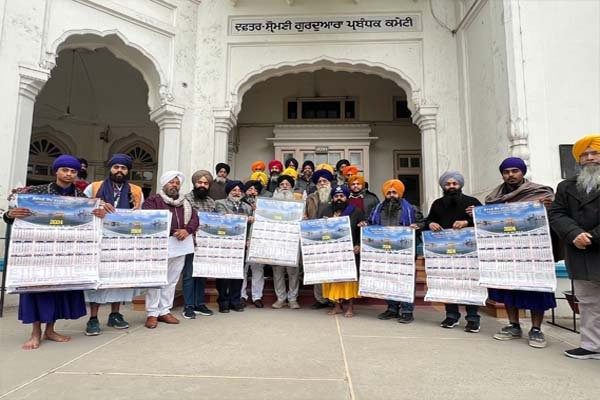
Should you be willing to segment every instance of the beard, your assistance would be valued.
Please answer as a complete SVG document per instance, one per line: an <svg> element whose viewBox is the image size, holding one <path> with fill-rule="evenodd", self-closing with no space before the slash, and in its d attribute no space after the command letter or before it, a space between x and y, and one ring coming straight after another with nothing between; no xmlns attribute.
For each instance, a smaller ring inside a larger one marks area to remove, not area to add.
<svg viewBox="0 0 600 400"><path fill-rule="evenodd" d="M213 179L217 182L220 183L225 183L227 178L226 177L217 176Z"/></svg>
<svg viewBox="0 0 600 400"><path fill-rule="evenodd" d="M310 181L311 177L312 177L313 173L312 171L305 171L304 173L303 171L302 178L306 181Z"/></svg>
<svg viewBox="0 0 600 400"><path fill-rule="evenodd" d="M582 167L581 171L577 177L576 185L578 190L584 193L591 193L600 190L600 165L596 164L591 164Z"/></svg>
<svg viewBox="0 0 600 400"><path fill-rule="evenodd" d="M346 207L347 205L347 201L337 200L332 203L332 207L334 212L339 211L343 211Z"/></svg>
<svg viewBox="0 0 600 400"><path fill-rule="evenodd" d="M110 180L115 183L120 184L124 182L126 178L122 173L118 172L114 174L111 173L110 176Z"/></svg>
<svg viewBox="0 0 600 400"><path fill-rule="evenodd" d="M248 204L252 205L255 205L256 203L256 196L245 195L245 200Z"/></svg>
<svg viewBox="0 0 600 400"><path fill-rule="evenodd" d="M209 191L208 189L203 187L198 187L200 188L194 188L193 191L195 197L199 199L206 199L209 193Z"/></svg>
<svg viewBox="0 0 600 400"><path fill-rule="evenodd" d="M462 196L462 192L461 189L447 189L449 190L444 190L444 193L442 199L442 203L444 207L449 208L456 207L459 201Z"/></svg>
<svg viewBox="0 0 600 400"><path fill-rule="evenodd" d="M293 200L294 198L294 194L292 190L286 189L281 189L277 188L273 194L273 198L275 199L286 200Z"/></svg>
<svg viewBox="0 0 600 400"><path fill-rule="evenodd" d="M330 201L330 197L331 187L329 184L328 186L320 188L317 189L317 193L319 198L319 202L322 203L327 203Z"/></svg>
<svg viewBox="0 0 600 400"><path fill-rule="evenodd" d="M168 188L164 190L164 191L167 196L175 200L179 198L179 189L175 188Z"/></svg>
<svg viewBox="0 0 600 400"><path fill-rule="evenodd" d="M237 203L241 202L242 197L241 193L240 195L235 195L230 193L228 197L229 199L235 203Z"/></svg>
<svg viewBox="0 0 600 400"><path fill-rule="evenodd" d="M400 200L392 197L392 198L387 199L387 197L384 201L383 206L383 210L385 210L389 212L390 213L398 212L400 209Z"/></svg>

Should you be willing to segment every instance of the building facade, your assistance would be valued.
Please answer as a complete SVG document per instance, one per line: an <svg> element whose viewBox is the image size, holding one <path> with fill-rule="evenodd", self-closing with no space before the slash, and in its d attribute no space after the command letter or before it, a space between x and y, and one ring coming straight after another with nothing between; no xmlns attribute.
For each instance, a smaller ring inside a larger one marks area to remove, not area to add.
<svg viewBox="0 0 600 400"><path fill-rule="evenodd" d="M114 152L127 152L135 159L132 179L151 192L161 172L177 168L189 176L197 169L210 169L219 161L229 161L234 177L247 179L252 160L290 157L333 163L343 157L360 166L375 192L387 178L399 177L407 183L407 197L426 208L440 193L436 178L448 168L465 172L467 191L481 197L499 182L497 166L508 155L520 156L529 163L531 179L553 186L569 172L568 147L578 136L600 130L600 2L583 0L122 0L0 0L0 98L3 109L0 120L3 156L0 160L0 209L6 206L6 193L15 186L51 180L50 162L59 153L70 153L88 159L90 180L105 178L104 162Z"/></svg>

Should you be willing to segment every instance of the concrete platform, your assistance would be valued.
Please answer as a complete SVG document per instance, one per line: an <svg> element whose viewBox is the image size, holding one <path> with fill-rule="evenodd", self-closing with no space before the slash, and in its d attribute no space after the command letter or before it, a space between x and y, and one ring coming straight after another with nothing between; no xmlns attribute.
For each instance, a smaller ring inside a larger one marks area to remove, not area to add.
<svg viewBox="0 0 600 400"><path fill-rule="evenodd" d="M459 399L470 398L505 399L509 398L598 399L597 379L600 374L600 360L579 361L566 358L561 352L577 345L578 335L547 325L543 326L550 345L544 349L532 349L524 339L501 343L490 337L505 321L483 316L481 333L468 335L459 327L449 330L438 327L444 313L434 307L419 307L415 313L416 321L408 325L375 319L381 306L360 306L354 318L330 317L322 310L256 309L250 305L245 312L224 314L182 321L180 325L161 325L153 331L143 327L144 315L127 306L124 312L132 327L122 332L103 326L103 335L88 338L82 334L87 319L59 322L56 330L73 336L70 343L43 342L39 350L24 351L19 348L29 333L29 328L16 321L16 308L10 307L0 321L0 399L102 399L281 399ZM104 325L108 310L101 309L101 319Z"/></svg>

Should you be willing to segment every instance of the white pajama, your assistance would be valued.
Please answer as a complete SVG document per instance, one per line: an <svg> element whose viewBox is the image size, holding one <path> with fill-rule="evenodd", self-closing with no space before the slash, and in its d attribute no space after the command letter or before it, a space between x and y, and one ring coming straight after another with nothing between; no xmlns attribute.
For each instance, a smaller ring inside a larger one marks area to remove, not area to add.
<svg viewBox="0 0 600 400"><path fill-rule="evenodd" d="M248 299L247 288L247 280L248 270L251 269L252 273L252 281L251 288L252 300L254 301L262 299L264 286L264 264L249 263L244 264L244 277L241 290L241 297L246 300Z"/></svg>
<svg viewBox="0 0 600 400"><path fill-rule="evenodd" d="M169 314L172 307L177 284L185 263L185 255L168 258L167 285L157 289L148 289L145 300L147 313L148 317L152 316L157 317L164 315Z"/></svg>

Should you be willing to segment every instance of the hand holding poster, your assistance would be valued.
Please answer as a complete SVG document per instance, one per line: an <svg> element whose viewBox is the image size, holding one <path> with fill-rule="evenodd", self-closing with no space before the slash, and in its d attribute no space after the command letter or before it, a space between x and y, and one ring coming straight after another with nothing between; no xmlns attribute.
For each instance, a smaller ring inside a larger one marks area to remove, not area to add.
<svg viewBox="0 0 600 400"><path fill-rule="evenodd" d="M430 231L423 231L424 253L426 259L427 287L426 301L463 304L484 305L487 298L487 289L478 285L479 271L475 233L473 228L465 228L460 230L448 229L436 232Z"/></svg>
<svg viewBox="0 0 600 400"><path fill-rule="evenodd" d="M361 250L360 273L359 292L361 296L409 302L414 302L415 278L415 232L413 228L398 226L368 226L361 229Z"/></svg>
<svg viewBox="0 0 600 400"><path fill-rule="evenodd" d="M107 214L103 221L103 234L102 238L99 273L100 281L99 289L112 288L158 287L167 284L168 252L168 242L170 230L171 214L168 210L135 210L119 209L115 212Z"/></svg>
<svg viewBox="0 0 600 400"><path fill-rule="evenodd" d="M16 206L29 209L31 213L30 217L16 219L12 228L7 269L7 292L58 291L76 289L95 289L98 285L98 271L101 230L101 222L91 213L99 204L99 199L93 199L48 195L18 194Z"/></svg>
<svg viewBox="0 0 600 400"><path fill-rule="evenodd" d="M258 198L255 213L255 220L252 226L250 245L248 253L248 261L254 263L298 267L299 245L300 238L298 222L302 220L304 209L304 202L276 200L264 198Z"/></svg>
<svg viewBox="0 0 600 400"><path fill-rule="evenodd" d="M480 285L493 288L553 292L556 287L556 280L550 234L546 210L542 203L536 202L517 202L482 206L474 208L474 217L476 232L480 273Z"/></svg>
<svg viewBox="0 0 600 400"><path fill-rule="evenodd" d="M328 218L309 220L304 220L300 222L301 241L304 272L304 284L357 281L356 263L353 248L349 216L344 217Z"/></svg>
<svg viewBox="0 0 600 400"><path fill-rule="evenodd" d="M229 279L244 279L244 259L246 240L247 217L243 215L199 212L199 228L196 234L197 245L195 250L193 276Z"/></svg>

